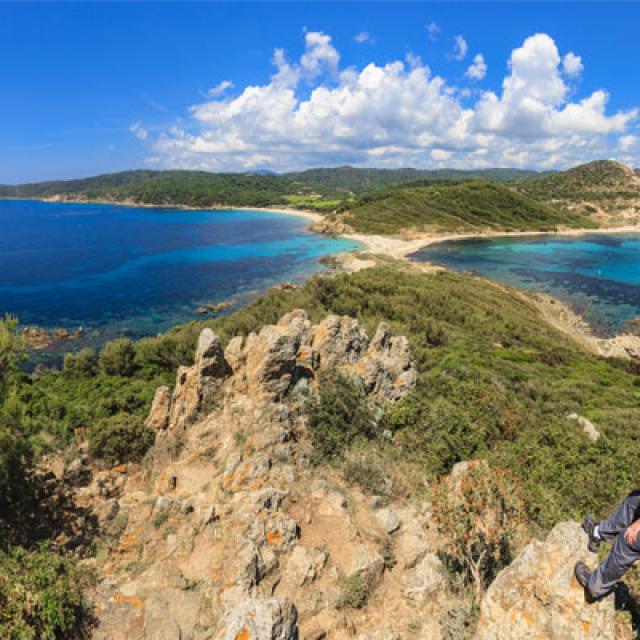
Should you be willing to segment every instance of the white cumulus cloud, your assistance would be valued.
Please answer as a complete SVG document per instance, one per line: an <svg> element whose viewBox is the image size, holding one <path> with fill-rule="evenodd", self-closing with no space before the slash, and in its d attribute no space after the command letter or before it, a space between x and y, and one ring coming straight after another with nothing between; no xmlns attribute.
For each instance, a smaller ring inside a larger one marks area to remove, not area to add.
<svg viewBox="0 0 640 640"><path fill-rule="evenodd" d="M340 55L328 34L308 31L304 37L305 50L297 60L289 60L281 48L273 53L274 71L266 83L246 86L232 97L218 93L189 108L190 117L151 136L138 121L130 130L149 147L154 163L160 166L221 170L252 170L264 168L283 171L308 167L347 164L363 166L435 166L482 167L493 166L564 167L598 157L609 157L616 152L632 152L636 147L629 130L638 114L637 110L608 112L608 94L604 89L573 99L565 78L564 60L551 36L535 33L511 53L501 91L470 92L447 82L412 53L405 61L393 60L384 64L370 63L361 68L340 66ZM468 78L481 79L487 71L483 56L478 53L467 71Z"/></svg>
<svg viewBox="0 0 640 640"><path fill-rule="evenodd" d="M467 69L465 75L470 78L474 80L482 80L486 75L487 71L487 67L486 63L482 54L477 54L474 58L472 63Z"/></svg>
<svg viewBox="0 0 640 640"><path fill-rule="evenodd" d="M584 68L581 58L572 52L568 52L563 58L563 70L565 74L569 77L573 78L579 76L582 72Z"/></svg>
<svg viewBox="0 0 640 640"><path fill-rule="evenodd" d="M453 58L456 60L463 60L466 56L468 52L468 45L466 41L462 35L456 35L454 38L454 47Z"/></svg>
<svg viewBox="0 0 640 640"><path fill-rule="evenodd" d="M226 91L234 86L232 82L228 80L224 80L217 85L213 87L206 91L206 96L212 98L220 96L226 92Z"/></svg>

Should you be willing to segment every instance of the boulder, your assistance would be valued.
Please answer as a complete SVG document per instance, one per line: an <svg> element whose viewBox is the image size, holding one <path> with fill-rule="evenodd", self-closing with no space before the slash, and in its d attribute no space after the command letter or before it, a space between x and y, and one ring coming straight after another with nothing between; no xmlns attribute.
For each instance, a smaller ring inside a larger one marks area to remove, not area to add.
<svg viewBox="0 0 640 640"><path fill-rule="evenodd" d="M566 522L556 525L545 541L533 541L520 552L512 564L500 572L486 593L482 601L475 640L613 640L621 638L620 629L616 629L616 619L612 596L594 604L586 604L584 591L574 578L574 564L581 559L593 568L597 562L597 555L587 552L587 538L580 525L574 522Z"/></svg>
<svg viewBox="0 0 640 640"><path fill-rule="evenodd" d="M405 585L404 595L410 600L421 602L431 594L435 594L443 590L445 586L445 571L442 563L434 553L427 553L417 565L403 575L403 581Z"/></svg>
<svg viewBox="0 0 640 640"><path fill-rule="evenodd" d="M579 415L576 413L570 413L567 417L568 420L576 421L580 427L582 427L583 431L589 440L595 442L599 439L601 434L592 422L583 416Z"/></svg>
<svg viewBox="0 0 640 640"><path fill-rule="evenodd" d="M231 368L225 359L220 339L211 329L205 328L200 334L197 345L195 360L195 367L197 372L198 384L198 398L199 402L205 401L210 393L216 389L231 372Z"/></svg>
<svg viewBox="0 0 640 640"><path fill-rule="evenodd" d="M400 528L400 521L395 511L390 508L384 508L376 513L376 518L379 524L387 534L392 534Z"/></svg>
<svg viewBox="0 0 640 640"><path fill-rule="evenodd" d="M248 599L241 602L227 614L221 628L216 636L216 640L298 640L297 610L295 606L287 600L272 599Z"/></svg>

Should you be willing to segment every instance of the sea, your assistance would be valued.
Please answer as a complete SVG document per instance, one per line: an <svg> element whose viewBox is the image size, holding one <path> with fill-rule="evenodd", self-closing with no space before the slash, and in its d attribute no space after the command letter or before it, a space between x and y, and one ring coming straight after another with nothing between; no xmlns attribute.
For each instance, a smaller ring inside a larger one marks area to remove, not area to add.
<svg viewBox="0 0 640 640"><path fill-rule="evenodd" d="M640 317L640 234L607 233L576 236L541 235L537 236L483 238L444 242L432 245L412 254L411 260L437 263L457 272L470 272L507 285L548 293L567 303L588 321L596 334L606 337L630 329L629 322Z"/></svg>
<svg viewBox="0 0 640 640"><path fill-rule="evenodd" d="M33 200L0 200L0 313L15 315L21 324L72 330L82 327L82 339L67 342L63 349L68 350L90 343L94 347L123 334L134 338L158 333L178 324L203 317L197 313L199 306L231 300L235 309L273 286L282 283L302 283L308 277L325 269L321 260L326 255L359 248L355 242L310 232L308 220L302 217L261 211L231 210L185 210L165 208L139 208L101 204L50 203Z"/></svg>

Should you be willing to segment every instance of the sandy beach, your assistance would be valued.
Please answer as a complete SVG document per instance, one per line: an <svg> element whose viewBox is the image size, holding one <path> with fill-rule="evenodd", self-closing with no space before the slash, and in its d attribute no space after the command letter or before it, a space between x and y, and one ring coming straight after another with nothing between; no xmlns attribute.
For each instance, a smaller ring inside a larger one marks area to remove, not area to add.
<svg viewBox="0 0 640 640"><path fill-rule="evenodd" d="M409 238L360 234L354 233L340 235L343 237L357 241L363 245L363 251L382 254L397 259L406 259L408 255L433 244L448 241L479 238L551 236L578 236L596 234L627 233L640 233L640 225L626 225L624 226L592 229L588 228L573 228L550 231L482 231L456 234L452 233L436 233L432 232L418 233Z"/></svg>

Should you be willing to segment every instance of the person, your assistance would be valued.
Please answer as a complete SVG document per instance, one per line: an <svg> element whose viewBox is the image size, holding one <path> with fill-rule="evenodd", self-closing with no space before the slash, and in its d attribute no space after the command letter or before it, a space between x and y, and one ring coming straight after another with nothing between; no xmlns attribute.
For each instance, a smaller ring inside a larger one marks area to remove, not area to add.
<svg viewBox="0 0 640 640"><path fill-rule="evenodd" d="M628 495L610 517L599 522L589 515L585 517L583 528L588 535L588 550L597 554L602 541L615 541L613 547L604 561L591 571L584 562L577 562L575 566L575 576L579 583L585 590L588 602L596 601L613 592L619 579L640 559L640 488Z"/></svg>

